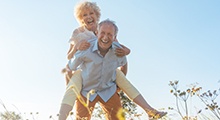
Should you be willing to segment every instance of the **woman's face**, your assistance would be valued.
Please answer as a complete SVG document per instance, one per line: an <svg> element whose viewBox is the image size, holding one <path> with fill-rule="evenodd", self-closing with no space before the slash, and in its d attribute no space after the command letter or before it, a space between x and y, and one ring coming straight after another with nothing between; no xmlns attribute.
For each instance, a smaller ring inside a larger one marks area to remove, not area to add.
<svg viewBox="0 0 220 120"><path fill-rule="evenodd" d="M97 20L97 16L94 11L94 10L88 8L86 9L82 12L82 22L85 27L89 30L94 32L95 30L96 32L98 21Z"/></svg>

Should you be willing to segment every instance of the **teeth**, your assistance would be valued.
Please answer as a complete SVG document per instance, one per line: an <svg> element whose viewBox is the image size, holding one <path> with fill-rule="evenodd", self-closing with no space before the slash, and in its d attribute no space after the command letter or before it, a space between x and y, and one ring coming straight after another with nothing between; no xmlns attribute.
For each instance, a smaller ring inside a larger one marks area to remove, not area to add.
<svg viewBox="0 0 220 120"><path fill-rule="evenodd" d="M92 23L94 21L92 20L88 20L88 23Z"/></svg>
<svg viewBox="0 0 220 120"><path fill-rule="evenodd" d="M103 44L104 43L105 43L109 42L102 39Z"/></svg>

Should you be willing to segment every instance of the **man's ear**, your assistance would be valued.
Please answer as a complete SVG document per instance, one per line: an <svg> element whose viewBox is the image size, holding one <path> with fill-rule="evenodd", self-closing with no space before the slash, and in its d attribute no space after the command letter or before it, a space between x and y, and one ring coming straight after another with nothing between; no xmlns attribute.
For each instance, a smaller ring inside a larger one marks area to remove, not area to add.
<svg viewBox="0 0 220 120"><path fill-rule="evenodd" d="M118 42L117 38L117 34L114 38L114 41Z"/></svg>

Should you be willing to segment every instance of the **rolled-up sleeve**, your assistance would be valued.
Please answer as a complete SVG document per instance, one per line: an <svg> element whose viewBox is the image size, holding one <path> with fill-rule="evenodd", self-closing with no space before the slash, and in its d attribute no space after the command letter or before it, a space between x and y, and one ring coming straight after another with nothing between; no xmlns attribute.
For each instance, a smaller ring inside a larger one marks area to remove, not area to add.
<svg viewBox="0 0 220 120"><path fill-rule="evenodd" d="M127 62L127 58L125 56L121 58L119 62L119 66L124 66Z"/></svg>
<svg viewBox="0 0 220 120"><path fill-rule="evenodd" d="M75 71L76 69L77 71L78 66L83 62L82 57L83 59L83 53L85 53L81 51L77 51L72 59L69 60L68 65L70 69Z"/></svg>

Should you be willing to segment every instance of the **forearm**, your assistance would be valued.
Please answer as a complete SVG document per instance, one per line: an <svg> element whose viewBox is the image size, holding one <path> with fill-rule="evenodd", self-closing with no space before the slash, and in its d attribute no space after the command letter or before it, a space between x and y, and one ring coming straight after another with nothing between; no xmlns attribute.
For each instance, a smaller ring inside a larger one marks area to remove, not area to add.
<svg viewBox="0 0 220 120"><path fill-rule="evenodd" d="M78 50L83 51L87 50L90 46L90 43L85 40L83 40L79 42L74 45L70 46L73 47L71 49L68 53L68 59L70 60Z"/></svg>
<svg viewBox="0 0 220 120"><path fill-rule="evenodd" d="M126 55L130 54L130 49L125 46L121 44L121 45L123 48L125 52L125 56Z"/></svg>
<svg viewBox="0 0 220 120"><path fill-rule="evenodd" d="M115 52L116 56L121 57L128 55L130 53L130 49L129 49L126 47L122 45L121 46L123 47L119 48L116 48Z"/></svg>
<svg viewBox="0 0 220 120"><path fill-rule="evenodd" d="M128 66L127 68L128 64L126 63L123 67L122 65L119 69L124 73L125 76L127 74L127 70Z"/></svg>
<svg viewBox="0 0 220 120"><path fill-rule="evenodd" d="M69 61L74 55L77 51L77 50L76 46L73 46L71 50L68 52L67 57Z"/></svg>

